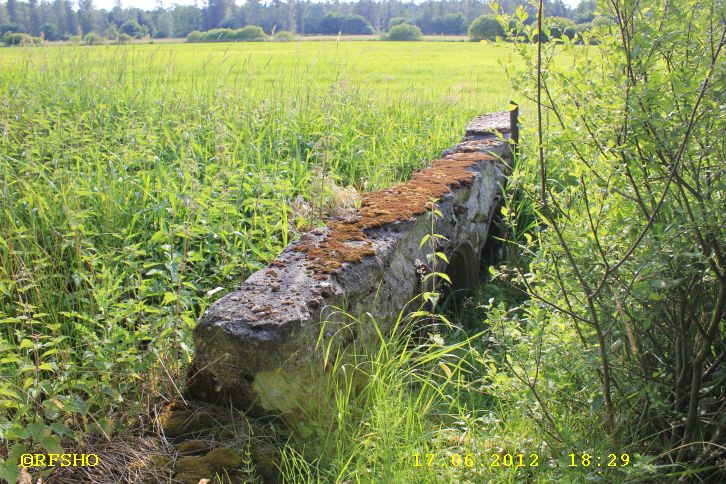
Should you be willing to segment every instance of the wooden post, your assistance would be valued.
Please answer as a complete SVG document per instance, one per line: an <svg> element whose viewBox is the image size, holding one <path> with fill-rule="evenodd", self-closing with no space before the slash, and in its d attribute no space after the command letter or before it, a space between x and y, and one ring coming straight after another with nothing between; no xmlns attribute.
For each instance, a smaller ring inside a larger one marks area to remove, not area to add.
<svg viewBox="0 0 726 484"><path fill-rule="evenodd" d="M513 106L515 107L510 110L510 138L514 141L515 145L519 145L519 132L518 119L519 109L518 104L513 101L510 101L510 107Z"/></svg>
<svg viewBox="0 0 726 484"><path fill-rule="evenodd" d="M509 104L510 114L510 139L514 142L510 146L512 153L512 169L514 168L514 164L517 162L519 149L519 131L518 120L519 108L518 104L510 100Z"/></svg>

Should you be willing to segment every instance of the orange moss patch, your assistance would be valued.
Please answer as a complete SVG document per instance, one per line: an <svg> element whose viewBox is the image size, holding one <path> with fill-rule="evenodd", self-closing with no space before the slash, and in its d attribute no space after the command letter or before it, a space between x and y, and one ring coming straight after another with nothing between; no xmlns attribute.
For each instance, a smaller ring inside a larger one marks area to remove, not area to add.
<svg viewBox="0 0 726 484"><path fill-rule="evenodd" d="M330 231L320 243L304 242L298 245L295 250L305 253L309 261L308 268L314 272L319 278L336 270L346 263L360 263L364 257L375 254L370 241L363 230L377 228L390 223L408 220L427 211L429 201L437 199L450 192L452 188L457 188L471 183L476 173L467 170L480 161L495 159L492 155L480 152L469 153L457 153L446 158L434 161L431 166L415 172L408 182L398 184L388 189L363 195L361 206L352 219L344 221L328 220L326 224Z"/></svg>

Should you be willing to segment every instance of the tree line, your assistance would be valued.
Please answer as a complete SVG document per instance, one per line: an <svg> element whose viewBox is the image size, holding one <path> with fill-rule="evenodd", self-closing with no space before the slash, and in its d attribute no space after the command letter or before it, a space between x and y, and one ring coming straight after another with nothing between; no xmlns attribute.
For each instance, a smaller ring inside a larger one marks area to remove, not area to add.
<svg viewBox="0 0 726 484"><path fill-rule="evenodd" d="M206 31L218 28L237 29L250 25L257 25L270 34L282 30L300 34L368 34L387 30L391 26L406 22L417 26L426 34L466 35L468 26L482 14L492 13L488 3L481 0L431 0L423 3L405 2L398 0L381 1L365 0L325 3L297 0L262 2L258 0L248 0L240 6L230 0L206 0L201 6L179 4L166 9L159 3L155 9L122 8L119 1L111 10L94 8L93 0L38 0L6 0L0 3L0 37L10 32L23 33L53 41L94 33L110 38L117 38L121 33L136 38L148 37L155 38L185 37L192 31ZM548 0L546 6L549 15L571 19L576 23L586 23L594 18L595 0L584 0L574 9L569 7L561 0ZM504 0L498 6L505 12L512 14L519 5L531 8L525 0Z"/></svg>

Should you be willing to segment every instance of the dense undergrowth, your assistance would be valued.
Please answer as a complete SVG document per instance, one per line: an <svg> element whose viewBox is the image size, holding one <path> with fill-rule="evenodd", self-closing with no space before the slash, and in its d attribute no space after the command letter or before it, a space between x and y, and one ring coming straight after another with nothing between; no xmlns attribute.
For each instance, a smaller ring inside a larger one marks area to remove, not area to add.
<svg viewBox="0 0 726 484"><path fill-rule="evenodd" d="M173 60L119 50L104 59L78 49L68 49L29 57L0 76L2 97L0 151L0 407L0 476L8 480L17 475L17 456L27 451L51 452L81 446L85 435L94 434L110 440L162 401L179 395L179 378L191 354L190 329L209 303L272 258L295 236L298 227L309 226L335 202L336 184L370 190L398 181L446 147L475 110L444 102L441 98L419 99L397 93L370 93L343 74L321 89L315 71L302 69L272 83L244 81L223 68L203 79L175 74ZM137 66L167 61L166 67L145 76Z"/></svg>

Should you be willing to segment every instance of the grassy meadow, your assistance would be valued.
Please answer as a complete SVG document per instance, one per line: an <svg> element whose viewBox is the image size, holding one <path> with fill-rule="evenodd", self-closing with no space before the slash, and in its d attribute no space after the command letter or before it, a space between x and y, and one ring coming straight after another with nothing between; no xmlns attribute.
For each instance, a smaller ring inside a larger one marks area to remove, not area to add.
<svg viewBox="0 0 726 484"><path fill-rule="evenodd" d="M159 404L177 396L185 367L192 354L191 330L197 317L212 302L271 259L301 230L312 225L334 202L335 186L353 186L359 190L375 190L400 180L459 139L466 122L476 114L503 108L511 95L501 61L509 55L506 47L467 43L302 42L255 44L178 44L126 46L23 48L0 50L0 410L0 478L17 478L17 457L24 452L87 449L91 441L107 442L128 437L128 428L143 427Z"/></svg>
<svg viewBox="0 0 726 484"><path fill-rule="evenodd" d="M477 114L505 110L510 98L521 102L522 144L501 210L502 244L481 288L437 325L402 312L401 332L383 337L379 348L332 363L330 394L318 413L298 422L265 421L260 436L238 429L240 458L233 476L218 475L218 482L262 481L254 465L256 438L273 440L280 473L286 482L619 482L711 478L724 470L726 379L723 366L726 301L723 116L724 64L719 58L726 34L708 11L689 0L675 0L687 14L677 17L660 3L636 19L618 19L634 29L593 27L598 43L589 44L590 35L538 44L539 32L523 10L506 20L513 43L351 41L55 46L0 49L0 482L25 479L17 462L23 453L97 452L105 464L86 476L62 469L30 469L48 482L172 482L180 455L161 435L158 416L163 405L179 398L193 352L192 329L203 311L341 204L341 192L377 190L404 179L460 139L467 121ZM364 384L354 392L351 373L368 372ZM364 315L350 315L362 324L376 324Z"/></svg>

